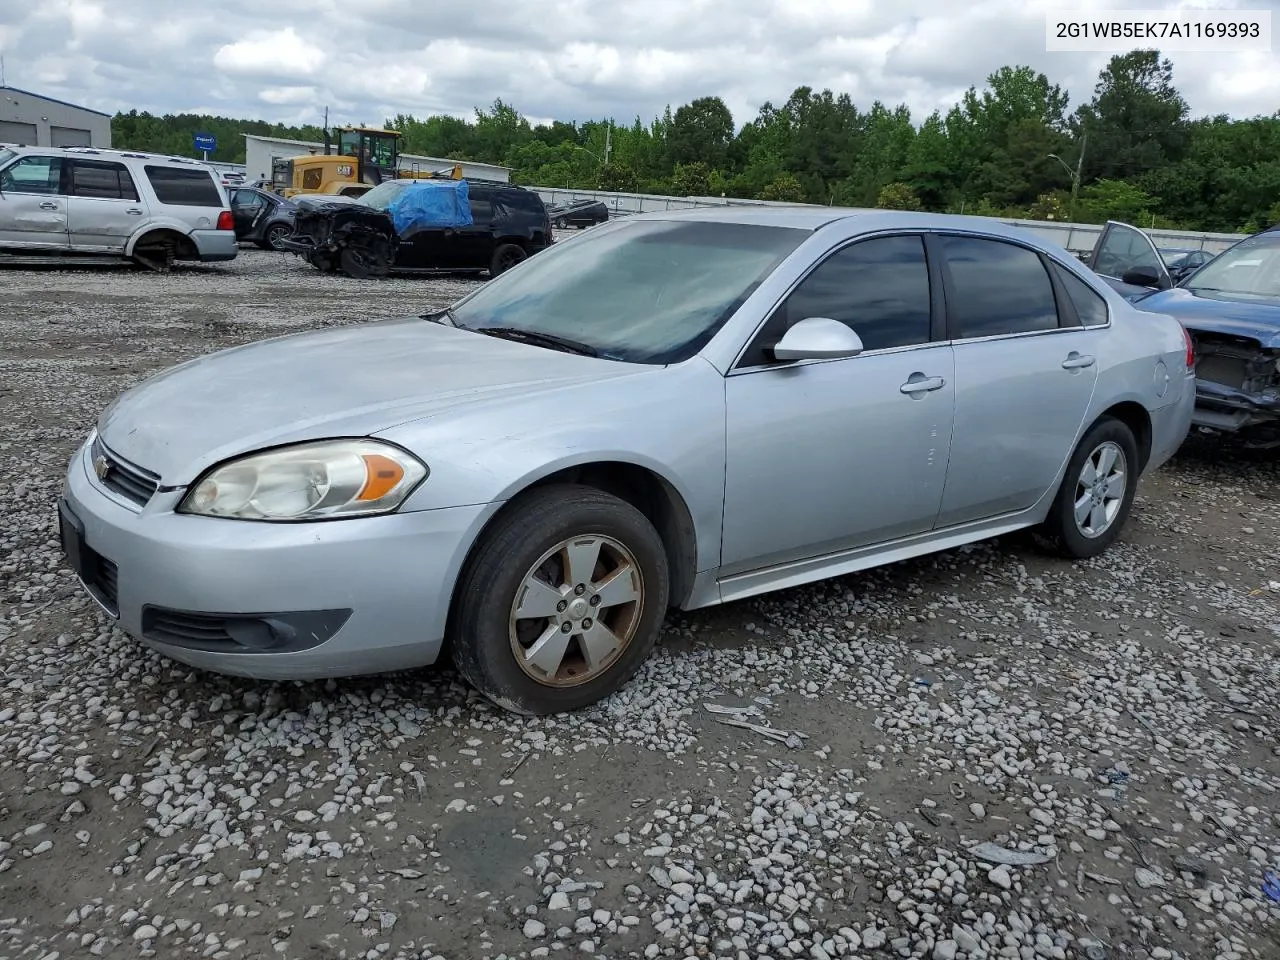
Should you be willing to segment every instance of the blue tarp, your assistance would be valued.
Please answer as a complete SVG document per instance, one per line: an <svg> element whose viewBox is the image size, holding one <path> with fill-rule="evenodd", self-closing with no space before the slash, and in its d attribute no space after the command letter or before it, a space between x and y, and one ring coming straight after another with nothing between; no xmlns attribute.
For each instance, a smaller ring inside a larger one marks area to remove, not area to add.
<svg viewBox="0 0 1280 960"><path fill-rule="evenodd" d="M388 206L397 233L403 237L410 229L471 226L473 222L469 201L469 193L467 180L422 180L413 183Z"/></svg>

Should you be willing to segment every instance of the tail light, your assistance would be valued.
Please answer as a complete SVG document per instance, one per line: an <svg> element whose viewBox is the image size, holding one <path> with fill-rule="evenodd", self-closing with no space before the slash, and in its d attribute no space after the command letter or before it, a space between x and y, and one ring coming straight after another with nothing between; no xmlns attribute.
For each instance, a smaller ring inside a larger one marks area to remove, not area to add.
<svg viewBox="0 0 1280 960"><path fill-rule="evenodd" d="M219 215L217 219L216 226L216 230L227 230L229 231L234 229L234 221L232 213L228 210L223 210Z"/></svg>
<svg viewBox="0 0 1280 960"><path fill-rule="evenodd" d="M1186 350L1185 359L1186 366L1188 370L1193 369L1196 361L1194 342L1187 328L1184 325L1182 328Z"/></svg>

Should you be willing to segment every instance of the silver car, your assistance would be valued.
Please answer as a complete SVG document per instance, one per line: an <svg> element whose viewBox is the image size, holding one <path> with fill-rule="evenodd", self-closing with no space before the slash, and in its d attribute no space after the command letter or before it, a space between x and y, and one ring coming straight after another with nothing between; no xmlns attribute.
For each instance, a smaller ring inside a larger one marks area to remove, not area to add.
<svg viewBox="0 0 1280 960"><path fill-rule="evenodd" d="M212 170L201 162L189 159L85 147L0 147L0 262L115 263L124 258L156 270L165 270L176 260L215 262L233 260L237 254L234 223L227 199Z"/></svg>
<svg viewBox="0 0 1280 960"><path fill-rule="evenodd" d="M610 221L519 265L438 314L288 336L198 358L150 379L114 401L70 464L59 512L63 549L91 593L125 630L168 657L220 672L263 678L315 678L429 665L447 645L461 674L499 705L528 714L578 709L618 689L650 653L668 608L698 609L1036 526L1065 557L1094 557L1118 538L1132 505L1139 475L1164 463L1187 435L1194 398L1193 354L1177 320L1135 310L1061 248L986 219L802 208L689 210Z"/></svg>

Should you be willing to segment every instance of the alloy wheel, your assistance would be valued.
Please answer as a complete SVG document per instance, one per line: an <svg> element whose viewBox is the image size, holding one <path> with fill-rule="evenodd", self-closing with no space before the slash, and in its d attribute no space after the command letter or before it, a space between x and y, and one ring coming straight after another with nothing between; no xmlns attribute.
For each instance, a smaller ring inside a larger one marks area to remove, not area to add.
<svg viewBox="0 0 1280 960"><path fill-rule="evenodd" d="M511 650L522 671L542 685L558 687L576 686L597 677L618 661L636 635L644 605L645 587L639 563L627 547L611 537L592 535L566 539L547 551L524 576L511 606L509 630Z"/></svg>
<svg viewBox="0 0 1280 960"><path fill-rule="evenodd" d="M1109 440L1098 445L1086 459L1076 483L1074 502L1074 517L1077 528L1082 535L1091 539L1103 535L1113 524L1123 505L1127 486L1127 459L1121 445Z"/></svg>

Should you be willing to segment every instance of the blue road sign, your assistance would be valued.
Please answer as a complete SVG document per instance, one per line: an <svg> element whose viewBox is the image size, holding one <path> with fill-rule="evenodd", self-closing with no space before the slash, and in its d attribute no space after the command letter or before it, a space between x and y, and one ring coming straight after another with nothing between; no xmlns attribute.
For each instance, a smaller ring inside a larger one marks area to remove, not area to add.
<svg viewBox="0 0 1280 960"><path fill-rule="evenodd" d="M215 136L207 134L196 134L194 137L194 147L196 151L209 153L216 151L217 142Z"/></svg>

